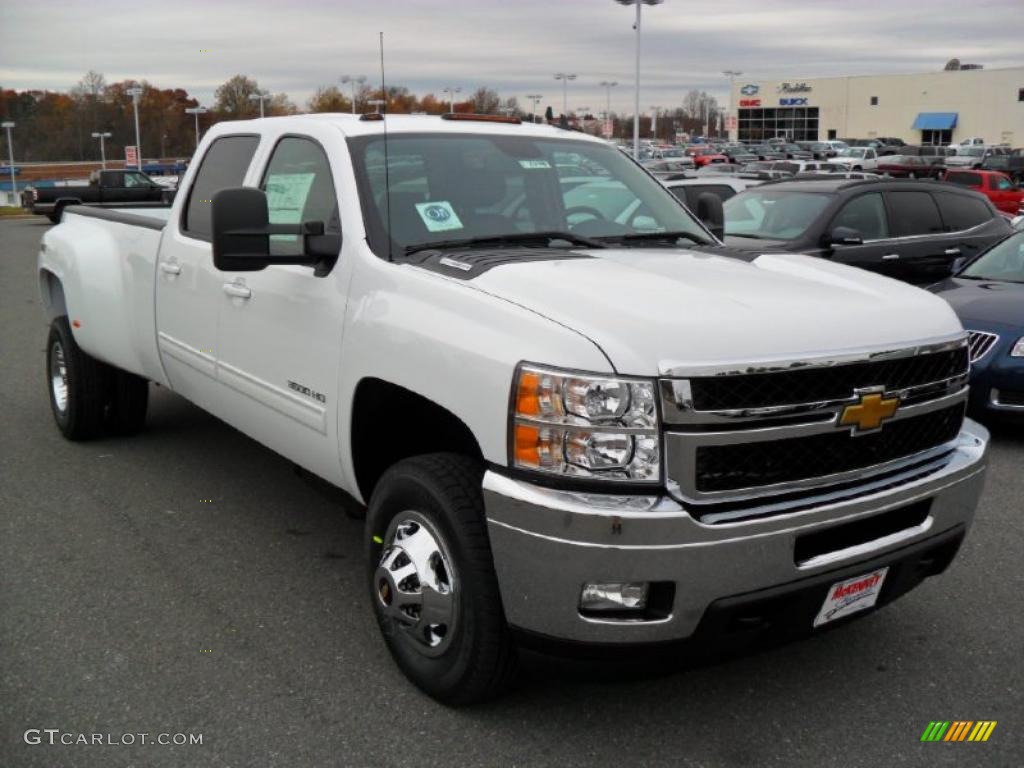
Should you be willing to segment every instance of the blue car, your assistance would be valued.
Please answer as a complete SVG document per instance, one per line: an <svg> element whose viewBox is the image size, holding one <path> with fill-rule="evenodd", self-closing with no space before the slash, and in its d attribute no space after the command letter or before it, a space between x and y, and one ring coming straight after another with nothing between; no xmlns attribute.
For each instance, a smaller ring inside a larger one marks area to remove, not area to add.
<svg viewBox="0 0 1024 768"><path fill-rule="evenodd" d="M971 374L970 408L976 415L1024 421L1024 230L1009 236L985 251L960 272L930 288L949 302L970 334Z"/></svg>

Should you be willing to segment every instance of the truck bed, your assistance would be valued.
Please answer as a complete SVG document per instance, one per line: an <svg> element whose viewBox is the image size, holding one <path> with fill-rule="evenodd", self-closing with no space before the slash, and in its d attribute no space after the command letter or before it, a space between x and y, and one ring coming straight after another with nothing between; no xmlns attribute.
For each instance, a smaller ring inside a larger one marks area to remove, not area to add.
<svg viewBox="0 0 1024 768"><path fill-rule="evenodd" d="M64 286L68 316L72 322L76 341L89 354L105 362L157 382L167 384L157 351L154 302L157 257L161 240L171 209L167 207L108 209L73 206L65 210L62 224L52 230L47 250L40 254L40 269L54 273ZM84 252L95 254L86 265L72 255Z"/></svg>

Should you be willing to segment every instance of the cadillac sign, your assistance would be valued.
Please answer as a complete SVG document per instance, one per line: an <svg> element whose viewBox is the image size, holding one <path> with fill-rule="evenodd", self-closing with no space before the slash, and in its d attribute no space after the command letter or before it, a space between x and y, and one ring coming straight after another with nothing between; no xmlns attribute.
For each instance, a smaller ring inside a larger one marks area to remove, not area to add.
<svg viewBox="0 0 1024 768"><path fill-rule="evenodd" d="M777 87L777 93L809 93L813 89L805 82L796 83L784 82Z"/></svg>

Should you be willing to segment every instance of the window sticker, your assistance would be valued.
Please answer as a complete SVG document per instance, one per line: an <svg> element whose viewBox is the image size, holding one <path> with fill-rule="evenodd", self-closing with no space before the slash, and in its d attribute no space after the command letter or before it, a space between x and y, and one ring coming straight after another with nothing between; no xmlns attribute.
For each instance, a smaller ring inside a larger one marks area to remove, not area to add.
<svg viewBox="0 0 1024 768"><path fill-rule="evenodd" d="M415 207L428 231L435 232L463 229L463 224L449 202L445 201L432 201L434 202L417 203Z"/></svg>
<svg viewBox="0 0 1024 768"><path fill-rule="evenodd" d="M519 165L525 169L550 169L551 167L550 163L546 160L540 159L526 159L524 160L519 160Z"/></svg>
<svg viewBox="0 0 1024 768"><path fill-rule="evenodd" d="M266 183L266 193L268 206L269 222L273 224L298 224L302 222L302 218L309 192L315 177L315 173L307 173L289 174L269 174ZM270 241L281 243L297 243L300 237L296 235L270 235Z"/></svg>

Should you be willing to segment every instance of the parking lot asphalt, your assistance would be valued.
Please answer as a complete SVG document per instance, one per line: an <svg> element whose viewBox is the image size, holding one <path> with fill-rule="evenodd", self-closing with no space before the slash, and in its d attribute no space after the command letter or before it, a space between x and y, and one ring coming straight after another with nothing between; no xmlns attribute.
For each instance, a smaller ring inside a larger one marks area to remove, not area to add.
<svg viewBox="0 0 1024 768"><path fill-rule="evenodd" d="M360 522L345 515L346 497L295 472L291 464L165 389L153 389L147 429L138 437L74 444L61 439L49 412L44 372L45 325L35 278L37 244L48 223L37 218L0 223L0 766L777 766L1020 766L1024 743L1024 429L1001 429L994 436L988 482L975 525L951 570L870 617L810 639L715 665L665 672L653 668L618 675L602 666L529 658L516 688L501 700L471 709L445 709L417 691L398 673L377 633L364 586ZM201 746L54 744L25 744L25 730L50 728L71 734L202 734ZM921 733L932 720L996 720L998 724L987 743L920 743Z"/></svg>

